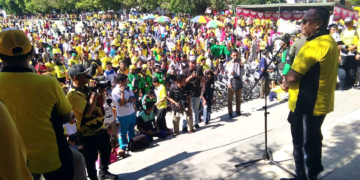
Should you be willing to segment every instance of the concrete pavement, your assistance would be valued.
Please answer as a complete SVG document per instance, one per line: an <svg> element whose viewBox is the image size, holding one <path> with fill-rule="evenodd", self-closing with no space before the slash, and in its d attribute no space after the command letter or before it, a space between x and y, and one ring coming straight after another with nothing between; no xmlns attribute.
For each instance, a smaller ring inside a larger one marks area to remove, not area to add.
<svg viewBox="0 0 360 180"><path fill-rule="evenodd" d="M263 99L257 99L242 104L242 110L243 116L228 120L227 109L212 113L212 120L209 125L203 126L193 134L182 134L176 138L170 137L164 140L155 140L149 148L139 152L131 153L125 158L110 165L110 172L118 174L120 179L220 179L257 179L278 179L291 176L279 168L264 161L254 164L248 167L235 168L233 165L262 157L264 150L264 122ZM329 180L358 179L360 163L360 101L359 90L352 89L341 94L336 91L335 111L326 116L322 129L324 138L323 143L323 164L325 168L318 178ZM274 102L269 104L268 129L268 147L273 153L273 159L293 172L295 168L292 156L292 149L290 127L287 121L288 112L287 103ZM168 128L172 128L172 118L170 114L166 117Z"/></svg>

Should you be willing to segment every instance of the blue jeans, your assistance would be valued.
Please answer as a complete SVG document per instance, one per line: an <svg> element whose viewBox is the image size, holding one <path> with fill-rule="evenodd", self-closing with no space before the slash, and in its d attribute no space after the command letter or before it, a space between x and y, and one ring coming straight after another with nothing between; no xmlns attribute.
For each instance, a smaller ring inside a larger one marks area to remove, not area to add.
<svg viewBox="0 0 360 180"><path fill-rule="evenodd" d="M204 123L207 124L209 123L210 119L212 105L212 101L210 100L206 100L207 104L204 106L203 107L203 113ZM202 100L201 101L202 103Z"/></svg>
<svg viewBox="0 0 360 180"><path fill-rule="evenodd" d="M144 134L149 141L150 142L154 141L153 140L153 137L165 138L167 137L167 133L165 131L159 130L159 133L157 134L152 135L148 135ZM154 128L153 127L152 132L156 132L156 130L158 129Z"/></svg>
<svg viewBox="0 0 360 180"><path fill-rule="evenodd" d="M133 113L127 116L119 117L117 117L117 118L120 124L119 131L120 136L121 134L121 139L119 139L120 148L124 150L126 150L127 145L129 141L129 140L133 138L135 134L134 129L136 122L136 117L135 113ZM127 137L128 134L128 139Z"/></svg>
<svg viewBox="0 0 360 180"><path fill-rule="evenodd" d="M191 106L193 113L193 117L195 120L195 124L193 125L197 125L199 122L199 109L200 101L200 97L191 97L191 102L192 108ZM187 121L185 120L183 120L183 128L187 128Z"/></svg>
<svg viewBox="0 0 360 180"><path fill-rule="evenodd" d="M275 101L273 100L277 99L277 94L274 92L270 92L269 95L269 100L271 101Z"/></svg>
<svg viewBox="0 0 360 180"><path fill-rule="evenodd" d="M340 67L338 67L338 75L340 83L339 85L339 89L341 90L345 90L346 88L346 79L347 75L346 77L346 72L344 68Z"/></svg>

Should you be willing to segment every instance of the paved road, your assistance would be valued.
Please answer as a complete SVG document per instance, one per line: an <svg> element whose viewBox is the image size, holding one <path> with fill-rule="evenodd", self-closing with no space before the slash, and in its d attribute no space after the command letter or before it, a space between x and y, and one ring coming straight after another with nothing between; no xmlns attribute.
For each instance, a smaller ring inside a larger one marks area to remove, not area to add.
<svg viewBox="0 0 360 180"><path fill-rule="evenodd" d="M164 140L157 140L148 148L140 152L132 153L127 157L111 165L109 170L113 173L119 174L120 179L241 179L247 180L254 179L278 179L291 176L274 165L269 165L268 162L261 162L245 168L234 168L235 164L262 157L264 150L264 122L262 106L264 100L258 99L242 104L242 116L229 121L225 110L213 113L211 122L208 126L204 126L193 134L182 134L176 138L170 137ZM325 169L320 175L323 179L330 180L358 179L360 162L360 103L360 90L353 89L341 94L336 93L336 100L335 111L327 115L322 129L324 137L323 162ZM294 173L294 163L292 159L292 149L290 129L287 119L288 112L287 103L274 102L270 104L268 123L268 146L273 153L273 158ZM166 119L168 126L172 127L171 115L167 115Z"/></svg>

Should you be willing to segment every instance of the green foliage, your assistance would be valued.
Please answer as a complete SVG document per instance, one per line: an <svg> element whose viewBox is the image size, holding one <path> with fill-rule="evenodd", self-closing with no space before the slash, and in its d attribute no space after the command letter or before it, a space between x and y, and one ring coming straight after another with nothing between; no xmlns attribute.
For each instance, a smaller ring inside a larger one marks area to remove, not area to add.
<svg viewBox="0 0 360 180"><path fill-rule="evenodd" d="M8 13L13 14L17 14L15 15L26 13L25 6L25 1L23 0L0 0L0 4L7 12Z"/></svg>
<svg viewBox="0 0 360 180"><path fill-rule="evenodd" d="M243 4L265 4L280 3L286 3L286 0L238 0Z"/></svg>
<svg viewBox="0 0 360 180"><path fill-rule="evenodd" d="M218 10L228 9L230 4L234 9L236 5L243 4L264 4L285 2L285 0L0 0L0 4L8 13L21 14L29 12L32 13L47 13L53 10L64 12L64 11L69 12L79 11L83 10L87 11L102 10L106 10L111 9L116 11L122 8L128 9L132 8L136 8L142 11L150 11L154 10L159 6L164 9L168 9L171 13L188 13L196 15L197 14L203 14L208 6ZM360 5L360 0L351 0L359 3Z"/></svg>
<svg viewBox="0 0 360 180"><path fill-rule="evenodd" d="M350 3L353 5L360 5L360 0L350 0Z"/></svg>
<svg viewBox="0 0 360 180"><path fill-rule="evenodd" d="M162 2L160 6L161 8L168 9L173 13L181 13L200 14L204 14L205 11L207 7L209 7L212 3L212 1L219 1L220 3L220 0L162 0Z"/></svg>

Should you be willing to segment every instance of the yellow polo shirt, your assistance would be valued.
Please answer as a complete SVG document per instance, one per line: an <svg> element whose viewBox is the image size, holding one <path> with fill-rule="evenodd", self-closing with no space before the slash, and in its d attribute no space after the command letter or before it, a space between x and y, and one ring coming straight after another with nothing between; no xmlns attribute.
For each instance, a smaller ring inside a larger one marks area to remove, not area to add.
<svg viewBox="0 0 360 180"><path fill-rule="evenodd" d="M292 112L300 114L311 114L315 116L324 115L334 110L334 92L336 87L339 52L337 45L332 36L328 34L317 35L305 43L296 57L292 65L291 69L303 75L299 82L289 88L289 107Z"/></svg>
<svg viewBox="0 0 360 180"><path fill-rule="evenodd" d="M24 142L27 154L27 161L30 172L38 174L51 172L61 167L61 162L59 156L59 151L69 151L69 149L60 148L60 146L69 148L63 133L62 122L52 122L52 111L56 110L57 114L63 115L69 113L71 110L71 106L67 100L61 87L56 78L50 76L46 76L34 73L28 68L4 68L0 75L0 98L4 103L8 110ZM58 138L62 138L63 135L63 141L57 141ZM22 71L19 73L15 71Z"/></svg>

